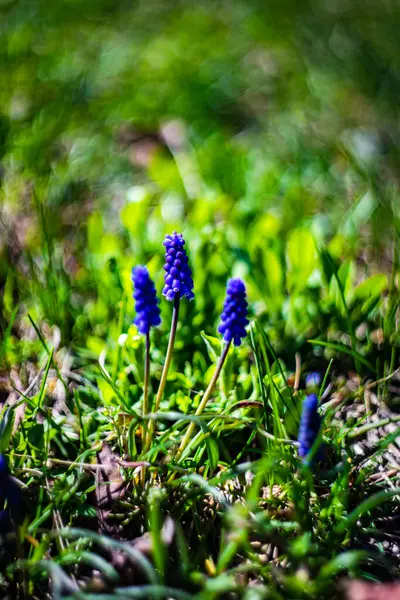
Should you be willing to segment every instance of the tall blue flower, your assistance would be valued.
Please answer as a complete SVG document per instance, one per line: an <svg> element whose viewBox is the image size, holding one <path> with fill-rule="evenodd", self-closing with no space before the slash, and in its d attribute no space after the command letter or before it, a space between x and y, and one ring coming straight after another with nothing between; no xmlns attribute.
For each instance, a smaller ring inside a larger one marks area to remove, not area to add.
<svg viewBox="0 0 400 600"><path fill-rule="evenodd" d="M321 418L318 412L318 398L315 393L307 395L303 403L302 412L298 436L299 448L299 456L305 458L311 449L319 433L321 426ZM321 448L317 454L317 459L321 459Z"/></svg>
<svg viewBox="0 0 400 600"><path fill-rule="evenodd" d="M173 301L176 297L181 298L185 297L190 300L194 299L193 288L194 287L191 270L188 263L188 258L184 247L185 243L182 234L174 232L170 235L166 235L163 244L166 250L165 255L165 286L163 290L163 294L169 301Z"/></svg>
<svg viewBox="0 0 400 600"><path fill-rule="evenodd" d="M154 284L149 275L147 268L144 266L135 266L132 271L132 279L134 287L134 291L133 295L135 302L136 317L134 322L140 333L145 334L149 333L151 327L160 325L161 321L158 301Z"/></svg>
<svg viewBox="0 0 400 600"><path fill-rule="evenodd" d="M245 328L248 324L247 313L246 289L242 280L237 278L232 278L227 282L226 298L224 303L223 312L221 316L221 323L218 328L218 332L222 335L225 342L233 341L237 347L241 344L242 338L246 337L246 332Z"/></svg>

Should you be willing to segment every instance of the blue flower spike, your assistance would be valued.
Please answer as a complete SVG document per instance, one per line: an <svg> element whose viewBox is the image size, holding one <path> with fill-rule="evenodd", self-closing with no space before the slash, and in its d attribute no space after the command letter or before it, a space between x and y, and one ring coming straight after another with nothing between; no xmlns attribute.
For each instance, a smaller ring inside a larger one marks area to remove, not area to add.
<svg viewBox="0 0 400 600"><path fill-rule="evenodd" d="M193 289L194 286L192 277L192 273L188 263L188 259L185 248L185 241L182 234L175 232L166 236L163 244L165 247L165 285L162 293L168 301L172 301L176 298L181 298L185 297L189 300L193 300L194 296Z"/></svg>
<svg viewBox="0 0 400 600"><path fill-rule="evenodd" d="M147 268L144 266L135 266L132 271L132 279L134 287L134 291L133 295L135 302L136 317L134 322L141 334L145 335L150 332L151 327L157 326L161 323L159 303L154 284L149 275Z"/></svg>
<svg viewBox="0 0 400 600"><path fill-rule="evenodd" d="M308 455L313 445L319 434L322 422L321 418L318 412L318 406L319 404L317 395L313 393L307 396L303 402L302 413L300 424L298 437L299 447L299 456L304 460ZM322 448L319 449L315 458L318 460L322 460Z"/></svg>
<svg viewBox="0 0 400 600"><path fill-rule="evenodd" d="M228 343L233 340L235 346L240 346L243 338L246 337L246 327L249 322L247 318L248 306L246 298L246 289L242 280L238 278L232 278L227 282L226 296L221 317L221 322L218 328L218 332L223 336L224 341Z"/></svg>

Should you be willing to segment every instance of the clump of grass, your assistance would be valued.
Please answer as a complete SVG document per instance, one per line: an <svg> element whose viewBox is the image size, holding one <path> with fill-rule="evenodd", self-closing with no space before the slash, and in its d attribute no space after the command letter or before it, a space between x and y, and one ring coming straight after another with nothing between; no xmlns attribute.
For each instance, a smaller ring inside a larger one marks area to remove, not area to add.
<svg viewBox="0 0 400 600"><path fill-rule="evenodd" d="M118 348L101 353L98 371L90 361L74 370L66 369L63 351L55 349L35 325L46 360L34 383L24 391L13 384L18 395L15 402L2 411L1 450L7 454L18 485L5 470L0 482L6 527L2 529L4 589L18 597L39 597L49 580L54 597L97 597L129 596L142 597L247 597L249 590L264 598L331 598L342 593L334 584L340 575L386 579L398 574L397 550L385 523L397 515L398 473L385 453L397 435L398 427L380 435L371 447L368 435L398 421L397 414L376 420L370 403L375 385L389 403L386 386L396 372L364 385L361 375L353 374L353 386L337 377L330 361L323 378L315 371L306 376L303 390L301 356L293 373L286 367L258 319L253 318L247 345L248 306L244 283L238 278L229 279L219 332L224 339L203 335L214 366L195 373L196 361L186 363L184 374L174 365L172 351L179 341L178 316L181 297L192 297L193 282L180 234L166 236L166 270L164 295L175 304L165 357L161 346L150 345L150 330L162 323L155 287L145 266L133 268L136 329L119 332ZM185 395L185 387L209 381L203 394L189 395L186 412L176 410L176 402ZM370 362L349 338L347 357L350 369ZM362 417L353 420L350 410L361 405ZM323 357L313 356L314 364L324 365ZM360 455L359 444L365 438L367 448ZM162 342L155 329L152 335L157 344ZM108 360L116 376L110 377ZM154 400L149 391L158 387ZM376 407L382 401L374 396Z"/></svg>

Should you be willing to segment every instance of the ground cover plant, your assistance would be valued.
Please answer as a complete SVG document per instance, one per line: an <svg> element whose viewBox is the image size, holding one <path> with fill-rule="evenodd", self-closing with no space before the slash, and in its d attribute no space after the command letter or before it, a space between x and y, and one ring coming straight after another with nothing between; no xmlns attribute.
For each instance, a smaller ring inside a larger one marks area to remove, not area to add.
<svg viewBox="0 0 400 600"><path fill-rule="evenodd" d="M0 91L1 186L0 191L0 585L3 598L123 599L127 598L362 599L398 594L400 542L399 353L399 275L398 36L399 10L396 2L335 3L215 2L139 3L61 0L54 6L35 0L2 2L1 67L6 83Z"/></svg>

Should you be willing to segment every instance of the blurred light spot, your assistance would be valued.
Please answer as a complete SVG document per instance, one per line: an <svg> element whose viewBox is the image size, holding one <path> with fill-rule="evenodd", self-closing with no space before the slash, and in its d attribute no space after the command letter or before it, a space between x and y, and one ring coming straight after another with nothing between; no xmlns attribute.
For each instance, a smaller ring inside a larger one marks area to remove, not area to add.
<svg viewBox="0 0 400 600"><path fill-rule="evenodd" d="M124 346L128 338L128 335L126 334L121 334L118 339L118 345L120 346Z"/></svg>
<svg viewBox="0 0 400 600"><path fill-rule="evenodd" d="M132 186L126 191L127 200L132 203L139 203L143 201L146 197L148 194L148 192L145 186Z"/></svg>
<svg viewBox="0 0 400 600"><path fill-rule="evenodd" d="M161 208L161 212L163 220L167 222L174 222L182 220L184 216L184 207L182 199L179 195L171 193L165 197L162 203Z"/></svg>

